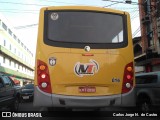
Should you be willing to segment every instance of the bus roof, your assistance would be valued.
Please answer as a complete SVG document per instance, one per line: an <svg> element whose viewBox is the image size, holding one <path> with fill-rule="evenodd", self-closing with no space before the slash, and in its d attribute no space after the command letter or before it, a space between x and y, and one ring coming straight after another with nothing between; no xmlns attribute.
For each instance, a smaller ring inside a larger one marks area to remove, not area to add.
<svg viewBox="0 0 160 120"><path fill-rule="evenodd" d="M47 7L43 7L42 10L89 10L98 11L102 12L102 11L106 12L107 11L112 13L123 14L129 14L129 13L125 11L117 10L109 8L100 7L90 6L51 6Z"/></svg>

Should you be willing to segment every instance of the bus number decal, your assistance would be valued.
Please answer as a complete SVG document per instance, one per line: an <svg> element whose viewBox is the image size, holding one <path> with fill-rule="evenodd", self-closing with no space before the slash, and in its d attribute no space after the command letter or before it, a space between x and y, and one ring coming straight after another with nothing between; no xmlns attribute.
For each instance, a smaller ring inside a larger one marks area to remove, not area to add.
<svg viewBox="0 0 160 120"><path fill-rule="evenodd" d="M94 60L90 60L89 63L83 63L77 62L74 67L74 72L77 76L82 77L86 75L93 75L98 72L99 68L99 64Z"/></svg>

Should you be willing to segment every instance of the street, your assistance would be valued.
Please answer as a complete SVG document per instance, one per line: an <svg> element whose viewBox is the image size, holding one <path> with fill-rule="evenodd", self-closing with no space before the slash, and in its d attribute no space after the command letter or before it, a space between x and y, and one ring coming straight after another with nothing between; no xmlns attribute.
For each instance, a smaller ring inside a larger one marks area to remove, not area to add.
<svg viewBox="0 0 160 120"><path fill-rule="evenodd" d="M33 102L28 101L26 102L21 102L19 106L19 111L46 111L48 109L44 109L43 107L35 107L33 106Z"/></svg>
<svg viewBox="0 0 160 120"><path fill-rule="evenodd" d="M29 111L27 112L32 111L37 111L35 112L43 111L47 111L47 109L43 107L35 107L33 106L33 102L29 101L25 101L27 102L23 102L19 103L19 108L18 112ZM0 108L0 111L10 111L10 109L5 107L4 108Z"/></svg>

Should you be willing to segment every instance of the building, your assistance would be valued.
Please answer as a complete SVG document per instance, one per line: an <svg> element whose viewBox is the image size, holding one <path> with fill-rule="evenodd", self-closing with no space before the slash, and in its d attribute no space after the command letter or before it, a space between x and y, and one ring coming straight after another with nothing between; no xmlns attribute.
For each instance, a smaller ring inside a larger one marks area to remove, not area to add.
<svg viewBox="0 0 160 120"><path fill-rule="evenodd" d="M147 72L156 71L160 71L160 0L139 0L139 5L140 23L141 33L141 37L134 38L133 41L134 45L135 63L136 66L141 67L141 71L139 72Z"/></svg>
<svg viewBox="0 0 160 120"><path fill-rule="evenodd" d="M22 42L18 37L15 31L8 21L3 17L5 16L0 15L0 72L1 74L5 74L11 77L16 82L20 82L21 85L25 84L25 82L31 82L33 81L34 73L34 59L33 54Z"/></svg>

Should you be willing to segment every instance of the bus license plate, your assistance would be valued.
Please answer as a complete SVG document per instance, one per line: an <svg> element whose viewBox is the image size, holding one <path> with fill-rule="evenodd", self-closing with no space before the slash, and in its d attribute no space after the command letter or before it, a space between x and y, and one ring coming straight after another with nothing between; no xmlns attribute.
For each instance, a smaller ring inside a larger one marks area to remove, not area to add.
<svg viewBox="0 0 160 120"><path fill-rule="evenodd" d="M79 87L79 92L82 93L95 93L96 92L96 88L95 87L83 86L84 87Z"/></svg>

